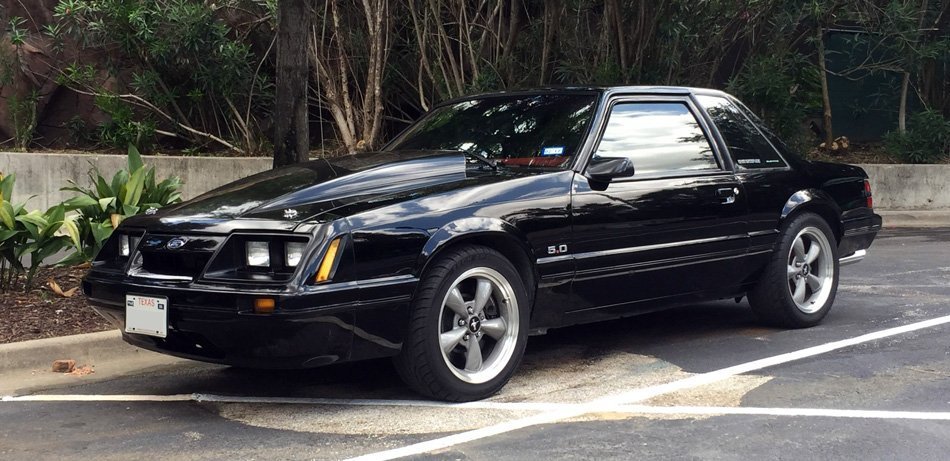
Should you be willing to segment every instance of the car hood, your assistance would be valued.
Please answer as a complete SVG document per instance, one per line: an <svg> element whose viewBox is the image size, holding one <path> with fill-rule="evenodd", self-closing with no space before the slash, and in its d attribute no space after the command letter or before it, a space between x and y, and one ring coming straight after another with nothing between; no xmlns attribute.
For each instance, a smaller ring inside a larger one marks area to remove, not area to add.
<svg viewBox="0 0 950 461"><path fill-rule="evenodd" d="M331 159L322 159L263 172L218 188L189 201L160 210L152 216L139 216L128 220L126 225L147 227L152 230L163 228L176 231L191 230L213 230L214 224L228 222L232 227L241 228L233 221L276 221L269 226L279 230L291 230L303 221L312 221L341 207L397 194L403 195L414 190L420 191L468 179L469 166L463 153L418 152L384 152L362 153ZM246 222L249 228L256 227L250 222Z"/></svg>

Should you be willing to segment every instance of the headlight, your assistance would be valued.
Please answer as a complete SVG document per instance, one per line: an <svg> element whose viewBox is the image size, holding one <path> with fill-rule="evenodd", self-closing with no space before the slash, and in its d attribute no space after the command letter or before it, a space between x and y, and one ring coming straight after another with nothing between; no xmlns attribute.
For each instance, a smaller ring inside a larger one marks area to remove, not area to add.
<svg viewBox="0 0 950 461"><path fill-rule="evenodd" d="M131 251L130 237L126 234L121 234L119 237L119 254L124 257L128 257L130 255Z"/></svg>
<svg viewBox="0 0 950 461"><path fill-rule="evenodd" d="M296 267L300 262L302 258L305 247L305 242L287 242L285 245L285 262L288 267Z"/></svg>
<svg viewBox="0 0 950 461"><path fill-rule="evenodd" d="M246 261L248 266L255 267L270 267L270 255L269 242L249 241L246 244Z"/></svg>

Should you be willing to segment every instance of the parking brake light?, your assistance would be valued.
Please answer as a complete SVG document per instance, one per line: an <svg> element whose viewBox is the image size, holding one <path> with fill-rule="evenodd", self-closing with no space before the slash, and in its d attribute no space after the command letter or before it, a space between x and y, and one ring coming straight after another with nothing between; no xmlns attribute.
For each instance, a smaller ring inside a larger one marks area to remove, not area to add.
<svg viewBox="0 0 950 461"><path fill-rule="evenodd" d="M276 305L276 301L272 298L256 298L254 301L254 312L257 314L269 314L274 312Z"/></svg>

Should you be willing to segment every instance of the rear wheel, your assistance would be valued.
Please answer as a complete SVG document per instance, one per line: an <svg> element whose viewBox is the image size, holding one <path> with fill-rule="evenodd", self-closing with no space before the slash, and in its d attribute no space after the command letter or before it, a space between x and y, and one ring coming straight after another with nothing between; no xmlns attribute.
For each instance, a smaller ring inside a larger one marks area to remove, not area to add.
<svg viewBox="0 0 950 461"><path fill-rule="evenodd" d="M488 248L476 246L465 246L449 250L425 273L413 302L409 333L402 350L395 360L397 369L406 383L416 391L431 397L455 401L467 401L485 398L499 391L511 377L521 360L527 340L528 308L524 286L514 266L502 255Z"/></svg>
<svg viewBox="0 0 950 461"><path fill-rule="evenodd" d="M824 219L812 213L802 213L787 223L783 228L777 250L773 255L761 279L749 294L750 304L758 316L769 323L782 327L801 328L817 325L827 314L833 304L838 284L838 258L836 242L832 231Z"/></svg>

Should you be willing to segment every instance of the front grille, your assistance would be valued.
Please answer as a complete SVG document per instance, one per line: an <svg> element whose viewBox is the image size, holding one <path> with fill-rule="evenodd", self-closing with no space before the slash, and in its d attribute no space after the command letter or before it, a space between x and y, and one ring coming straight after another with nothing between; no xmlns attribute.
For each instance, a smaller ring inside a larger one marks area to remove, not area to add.
<svg viewBox="0 0 950 461"><path fill-rule="evenodd" d="M196 280L201 277L203 271L208 264L218 247L224 242L225 237L215 236L200 236L160 235L150 234L145 236L138 248L138 252L130 270L130 275L151 278L173 277L165 280L179 281Z"/></svg>
<svg viewBox="0 0 950 461"><path fill-rule="evenodd" d="M147 251L142 251L142 269L153 274L183 276L187 276L196 279L200 276L203 270L212 256L212 252L182 252L160 251L151 252Z"/></svg>

